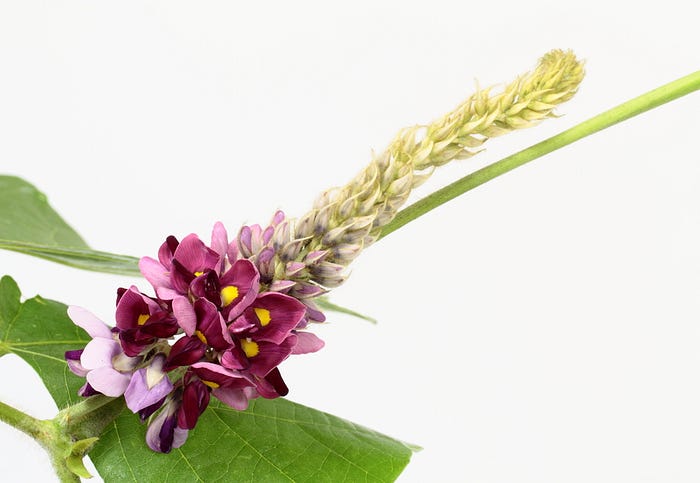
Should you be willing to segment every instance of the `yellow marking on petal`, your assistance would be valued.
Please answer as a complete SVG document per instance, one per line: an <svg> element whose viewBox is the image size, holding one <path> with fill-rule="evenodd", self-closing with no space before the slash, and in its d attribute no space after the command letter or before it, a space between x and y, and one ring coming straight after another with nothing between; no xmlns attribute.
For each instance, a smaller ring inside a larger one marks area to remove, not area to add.
<svg viewBox="0 0 700 483"><path fill-rule="evenodd" d="M248 338L240 341L241 342L241 346L245 354L248 358L255 357L259 352L259 345L255 342Z"/></svg>
<svg viewBox="0 0 700 483"><path fill-rule="evenodd" d="M255 313L260 322L263 327L269 324L271 320L271 318L270 311L266 309L262 308L254 308Z"/></svg>
<svg viewBox="0 0 700 483"><path fill-rule="evenodd" d="M235 286L226 286L221 290L221 294L222 304L225 307L232 303L239 295L239 289Z"/></svg>
<svg viewBox="0 0 700 483"><path fill-rule="evenodd" d="M220 385L214 382L203 380L201 380L202 383L213 389L220 387Z"/></svg>
<svg viewBox="0 0 700 483"><path fill-rule="evenodd" d="M150 315L148 314L142 314L138 316L137 324L140 326L144 325L147 320L149 319Z"/></svg>
<svg viewBox="0 0 700 483"><path fill-rule="evenodd" d="M205 336L201 331L197 330L196 330L194 334L195 335L199 338L199 340L205 344L208 344L207 340Z"/></svg>
<svg viewBox="0 0 700 483"><path fill-rule="evenodd" d="M203 271L197 271L195 272L194 273L195 277L198 277L202 275L203 273Z"/></svg>

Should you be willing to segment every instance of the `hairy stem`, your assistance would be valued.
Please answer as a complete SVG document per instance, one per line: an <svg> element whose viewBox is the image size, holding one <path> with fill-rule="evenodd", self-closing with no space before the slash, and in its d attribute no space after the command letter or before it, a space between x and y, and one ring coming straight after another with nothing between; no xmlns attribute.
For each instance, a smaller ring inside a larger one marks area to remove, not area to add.
<svg viewBox="0 0 700 483"><path fill-rule="evenodd" d="M33 438L42 442L46 441L50 429L46 421L39 420L17 409L0 401L0 420L17 429L25 433Z"/></svg>
<svg viewBox="0 0 700 483"><path fill-rule="evenodd" d="M17 409L0 401L0 420L27 434L37 441L48 453L57 475L62 483L73 483L81 481L78 477L70 471L66 465L66 456L70 443L70 439L62 435L53 421L39 420Z"/></svg>
<svg viewBox="0 0 700 483"><path fill-rule="evenodd" d="M435 208L472 189L531 161L576 141L635 116L700 89L700 70L646 93L589 119L561 133L472 173L422 199L399 212L395 218L382 228L380 239Z"/></svg>

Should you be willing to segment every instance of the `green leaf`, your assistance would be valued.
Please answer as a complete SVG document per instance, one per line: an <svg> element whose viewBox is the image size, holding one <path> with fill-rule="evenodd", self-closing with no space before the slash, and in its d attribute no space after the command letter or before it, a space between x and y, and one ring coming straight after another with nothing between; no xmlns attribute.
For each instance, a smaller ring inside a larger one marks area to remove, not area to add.
<svg viewBox="0 0 700 483"><path fill-rule="evenodd" d="M203 415L184 446L167 455L155 453L145 448L143 427L136 416L120 417L102 438L90 455L106 481L151 481L154 475L159 475L159 481L176 482L207 481L307 481L311 482L374 481L393 481L409 461L411 450L404 444L336 417L282 399L253 401L248 410L242 412L214 402Z"/></svg>
<svg viewBox="0 0 700 483"><path fill-rule="evenodd" d="M145 425L139 423L139 417L125 410L112 422L89 454L104 481L157 481L171 482L212 481L288 481L331 482L354 481L393 481L409 462L413 448L401 442L328 414L282 399L268 400L260 399L252 402L248 410L242 412L213 401L190 434L186 444L167 455L152 452L145 444ZM67 318L65 305L37 297L20 304L20 291L10 277L2 277L0 284L0 354L13 352L34 366L60 408L79 400L75 393L85 381L69 372L63 358L64 351L82 347L90 338Z"/></svg>
<svg viewBox="0 0 700 483"><path fill-rule="evenodd" d="M137 265L138 259L133 257L92 250L85 242L53 209L48 203L46 196L24 180L11 176L0 176L0 248L16 251L78 268L95 271L130 275L139 273Z"/></svg>
<svg viewBox="0 0 700 483"><path fill-rule="evenodd" d="M353 310L333 303L325 296L321 296L314 300L321 309L334 312L341 313L359 318L374 324L378 321L374 318L360 313Z"/></svg>
<svg viewBox="0 0 700 483"><path fill-rule="evenodd" d="M82 348L90 338L84 331L72 323L66 313L66 306L57 302L44 299L38 296L20 303L20 291L12 278L5 276L0 279L0 355L14 353L26 361L39 374L59 408L78 402L77 391L85 382L72 374L65 363L64 355L66 351Z"/></svg>

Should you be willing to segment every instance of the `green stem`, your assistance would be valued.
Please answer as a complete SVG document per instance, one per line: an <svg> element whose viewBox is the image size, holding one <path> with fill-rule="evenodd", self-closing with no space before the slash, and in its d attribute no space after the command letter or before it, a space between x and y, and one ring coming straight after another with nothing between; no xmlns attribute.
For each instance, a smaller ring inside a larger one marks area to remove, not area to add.
<svg viewBox="0 0 700 483"><path fill-rule="evenodd" d="M38 442L49 454L50 459L58 476L60 481L64 483L73 483L78 482L81 480L67 468L65 459L67 455L66 451L70 446L70 440L62 436L53 421L39 420L17 409L0 401L0 420L16 428L30 436Z"/></svg>
<svg viewBox="0 0 700 483"><path fill-rule="evenodd" d="M499 176L542 156L613 125L700 89L700 70L644 94L585 121L561 133L472 173L422 199L399 212L395 218L383 228L379 238L382 238L415 219L450 200Z"/></svg>
<svg viewBox="0 0 700 483"><path fill-rule="evenodd" d="M48 433L50 432L46 421L41 421L17 409L0 401L0 420L8 424L25 433L35 439L41 442L46 441Z"/></svg>

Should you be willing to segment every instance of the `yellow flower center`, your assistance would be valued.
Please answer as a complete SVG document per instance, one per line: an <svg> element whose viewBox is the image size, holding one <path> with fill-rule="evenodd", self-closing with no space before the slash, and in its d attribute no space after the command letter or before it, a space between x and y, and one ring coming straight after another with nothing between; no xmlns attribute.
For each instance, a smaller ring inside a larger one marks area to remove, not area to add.
<svg viewBox="0 0 700 483"><path fill-rule="evenodd" d="M221 294L222 304L225 307L231 304L238 297L239 293L237 286L226 286L221 290Z"/></svg>
<svg viewBox="0 0 700 483"><path fill-rule="evenodd" d="M248 338L240 341L241 342L241 346L246 356L249 358L255 357L259 352L259 347L257 343Z"/></svg>
<svg viewBox="0 0 700 483"><path fill-rule="evenodd" d="M213 389L220 387L220 385L214 382L203 380L202 379L202 383Z"/></svg>
<svg viewBox="0 0 700 483"><path fill-rule="evenodd" d="M140 326L144 325L147 320L149 319L150 315L148 314L142 314L138 316L137 324Z"/></svg>
<svg viewBox="0 0 700 483"><path fill-rule="evenodd" d="M196 330L194 334L195 335L197 336L202 343L207 344L208 344L207 340L205 336L201 331L197 330Z"/></svg>
<svg viewBox="0 0 700 483"><path fill-rule="evenodd" d="M269 324L271 320L271 318L270 311L266 309L262 308L254 308L255 313L260 322L260 323L263 327Z"/></svg>

